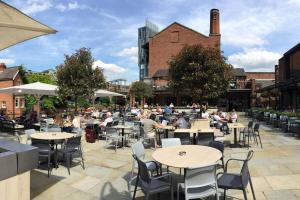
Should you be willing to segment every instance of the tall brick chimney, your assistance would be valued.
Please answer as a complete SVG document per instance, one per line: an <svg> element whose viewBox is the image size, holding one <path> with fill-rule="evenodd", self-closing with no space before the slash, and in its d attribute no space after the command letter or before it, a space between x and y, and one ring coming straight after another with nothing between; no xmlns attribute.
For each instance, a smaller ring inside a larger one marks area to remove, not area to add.
<svg viewBox="0 0 300 200"><path fill-rule="evenodd" d="M210 14L210 35L209 33L210 37L212 35L220 35L220 31L219 10L217 9L211 9Z"/></svg>
<svg viewBox="0 0 300 200"><path fill-rule="evenodd" d="M5 63L0 63L0 72L3 72L6 68L6 67Z"/></svg>

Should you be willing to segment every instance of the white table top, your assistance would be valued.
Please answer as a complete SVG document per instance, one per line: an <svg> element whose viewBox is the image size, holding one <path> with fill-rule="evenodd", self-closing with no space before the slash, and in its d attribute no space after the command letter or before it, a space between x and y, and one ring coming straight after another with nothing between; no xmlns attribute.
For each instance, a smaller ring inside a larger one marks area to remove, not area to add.
<svg viewBox="0 0 300 200"><path fill-rule="evenodd" d="M183 129L179 128L174 131L175 133L178 132L182 132L197 133L212 133L216 130L211 128L195 129Z"/></svg>
<svg viewBox="0 0 300 200"><path fill-rule="evenodd" d="M130 129L134 127L130 125L120 125L122 124L114 126L113 127L113 128L120 129Z"/></svg>
<svg viewBox="0 0 300 200"><path fill-rule="evenodd" d="M180 168L197 168L206 166L214 164L220 159L222 155L220 151L216 149L210 147L197 145L179 145L181 146L167 147L158 149L154 151L152 155L153 159L162 164L173 167ZM180 152L185 152L185 154L183 155L179 155Z"/></svg>
<svg viewBox="0 0 300 200"><path fill-rule="evenodd" d="M58 140L67 139L75 136L74 134L63 132L40 132L42 133L37 133L31 134L31 136L30 137L35 139L48 140Z"/></svg>
<svg viewBox="0 0 300 200"><path fill-rule="evenodd" d="M244 125L240 123L228 123L228 125L227 123L228 127L232 129L233 128L245 128L245 125Z"/></svg>
<svg viewBox="0 0 300 200"><path fill-rule="evenodd" d="M170 130L176 129L174 128L176 127L169 125L167 126L162 126L161 129Z"/></svg>

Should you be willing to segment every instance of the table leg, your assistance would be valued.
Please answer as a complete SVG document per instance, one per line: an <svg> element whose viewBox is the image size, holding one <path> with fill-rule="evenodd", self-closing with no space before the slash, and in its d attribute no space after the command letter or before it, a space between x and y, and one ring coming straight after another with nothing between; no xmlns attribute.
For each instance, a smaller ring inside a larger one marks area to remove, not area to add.
<svg viewBox="0 0 300 200"><path fill-rule="evenodd" d="M234 128L234 144L231 144L230 147L233 148L238 148L242 146L238 143L237 138L237 128Z"/></svg>
<svg viewBox="0 0 300 200"><path fill-rule="evenodd" d="M168 138L168 129L165 129L165 138Z"/></svg>
<svg viewBox="0 0 300 200"><path fill-rule="evenodd" d="M197 144L196 139L196 133L193 133L193 144L196 145Z"/></svg>
<svg viewBox="0 0 300 200"><path fill-rule="evenodd" d="M124 128L122 128L122 147L126 146L125 145L124 142L125 144L124 139L124 134L125 136L124 132Z"/></svg>

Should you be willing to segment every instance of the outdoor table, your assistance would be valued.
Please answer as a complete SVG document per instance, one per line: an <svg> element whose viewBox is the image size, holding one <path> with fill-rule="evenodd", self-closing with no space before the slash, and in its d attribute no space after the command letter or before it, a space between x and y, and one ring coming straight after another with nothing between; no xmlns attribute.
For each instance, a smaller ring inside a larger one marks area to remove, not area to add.
<svg viewBox="0 0 300 200"><path fill-rule="evenodd" d="M182 168L186 169L189 168L197 168L206 166L214 164L221 158L222 154L220 151L214 148L205 146L197 145L179 145L177 146L167 147L158 149L153 152L152 157L152 158L158 162L167 166L178 168Z"/></svg>
<svg viewBox="0 0 300 200"><path fill-rule="evenodd" d="M240 147L242 146L238 143L237 138L237 129L244 128L246 127L242 124L240 123L229 123L227 124L229 129L234 129L234 144L231 145L231 147L235 148Z"/></svg>
<svg viewBox="0 0 300 200"><path fill-rule="evenodd" d="M196 134L199 133L214 133L215 130L211 128L195 129L196 128L192 129L193 128L189 129L181 129L179 128L175 130L174 133L186 133L186 132L190 133L190 137L193 137L193 144L196 144Z"/></svg>
<svg viewBox="0 0 300 200"><path fill-rule="evenodd" d="M173 130L176 128L174 126L168 125L169 126L164 126L160 129L163 129L165 134L165 138L168 138L168 134L169 130Z"/></svg>
<svg viewBox="0 0 300 200"><path fill-rule="evenodd" d="M124 130L127 129L131 129L134 127L130 125L115 125L117 126L113 126L112 128L121 129L122 131L121 130L122 138L122 147L125 146L124 137L125 133Z"/></svg>

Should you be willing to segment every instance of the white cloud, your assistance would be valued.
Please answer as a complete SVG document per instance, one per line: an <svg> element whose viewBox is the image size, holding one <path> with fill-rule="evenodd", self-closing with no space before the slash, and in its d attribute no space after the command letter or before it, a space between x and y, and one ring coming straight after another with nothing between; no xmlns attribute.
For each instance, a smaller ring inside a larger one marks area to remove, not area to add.
<svg viewBox="0 0 300 200"><path fill-rule="evenodd" d="M89 7L83 4L80 4L76 1L72 2L66 4L60 3L55 6L55 8L61 12L74 10L83 9L81 10L86 9L90 9Z"/></svg>
<svg viewBox="0 0 300 200"><path fill-rule="evenodd" d="M251 49L246 49L242 52L237 53L229 56L227 61L235 67L241 67L245 68L246 71L274 71L274 65L278 64L278 60L281 56L281 54L274 52L268 51L264 49L256 48L249 48Z"/></svg>
<svg viewBox="0 0 300 200"><path fill-rule="evenodd" d="M47 10L51 8L52 6L52 4L50 0L27 0L26 3L27 5L21 10L25 13L29 15L30 14L34 15L35 14L39 12L42 12Z"/></svg>
<svg viewBox="0 0 300 200"><path fill-rule="evenodd" d="M130 58L133 62L137 63L138 61L138 47L129 47L131 48L126 48L121 51L122 52L117 53L117 55L122 57L126 57Z"/></svg>
<svg viewBox="0 0 300 200"><path fill-rule="evenodd" d="M15 63L16 62L12 59L8 58L3 58L5 59L0 58L0 63L5 63L6 65L10 65Z"/></svg>
<svg viewBox="0 0 300 200"><path fill-rule="evenodd" d="M105 76L109 79L121 78L122 74L123 76L126 71L127 73L127 70L126 69L115 64L109 63L104 63L104 62L100 60L96 60L93 64L94 69L95 68L98 67L102 68Z"/></svg>

